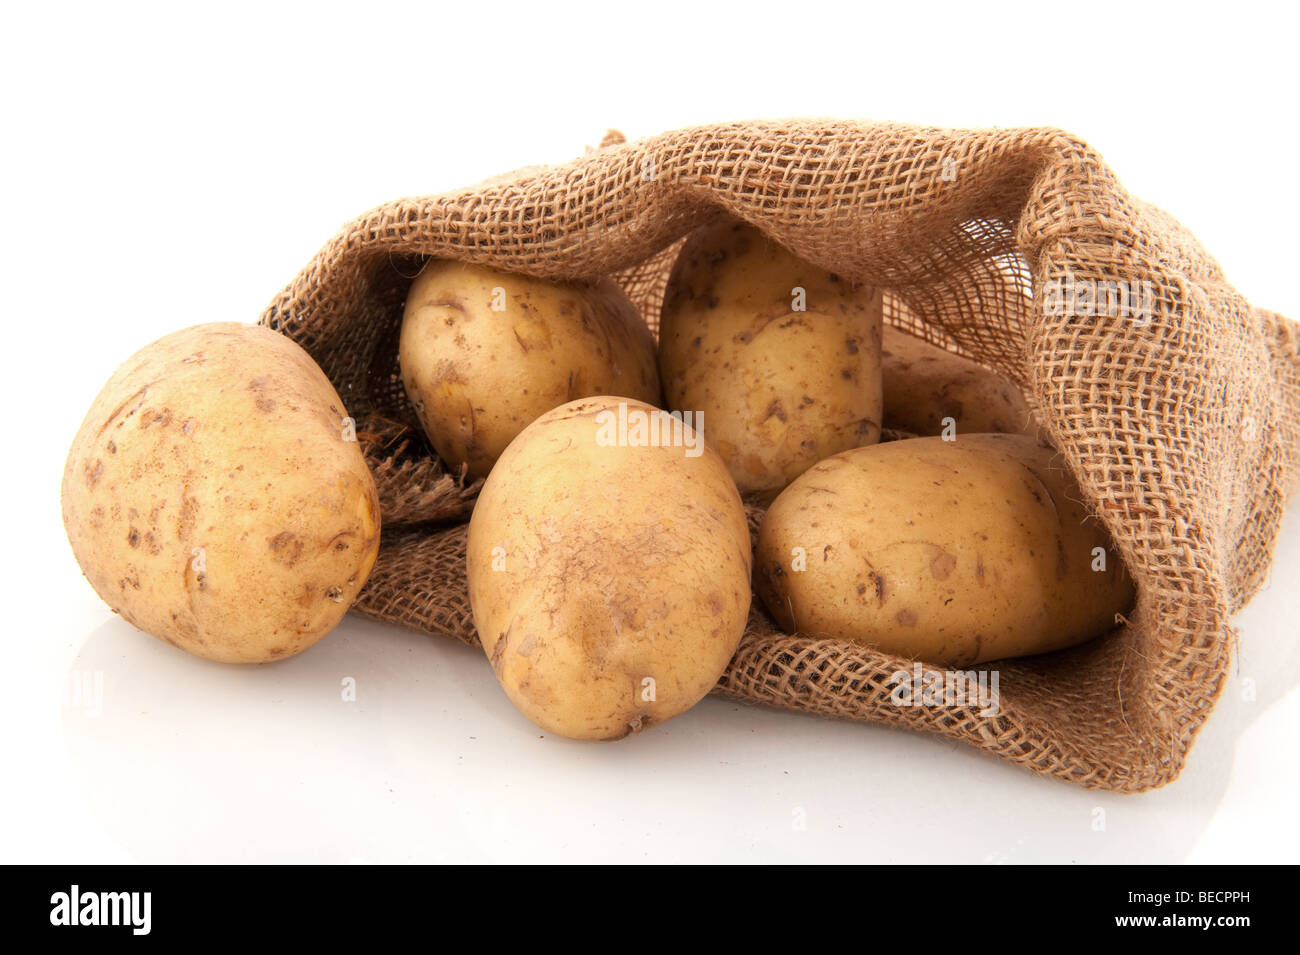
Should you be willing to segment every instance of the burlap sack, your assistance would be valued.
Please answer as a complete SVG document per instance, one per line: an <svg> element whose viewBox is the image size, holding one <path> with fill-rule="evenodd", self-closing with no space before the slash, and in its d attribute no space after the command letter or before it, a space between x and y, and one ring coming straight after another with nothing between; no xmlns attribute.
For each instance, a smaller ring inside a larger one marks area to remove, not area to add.
<svg viewBox="0 0 1300 955"><path fill-rule="evenodd" d="M612 134L599 150L564 166L528 169L455 192L383 205L347 225L270 305L261 321L303 344L332 379L357 421L382 495L384 542L378 564L355 609L366 615L475 643L464 577L464 526L477 492L444 469L418 428L398 378L396 342L406 289L427 256L448 257L556 279L615 274L654 327L671 256L684 233L723 210L750 221L810 262L887 290L887 321L980 360L1020 383L1130 567L1140 591L1134 614L1108 636L1073 650L1000 664L1001 714L980 717L977 706L900 708L890 702L889 675L910 662L849 644L781 634L758 608L719 690L739 698L822 715L886 722L939 733L1082 786L1135 793L1172 781L1225 682L1235 635L1228 619L1259 588L1267 572L1300 434L1300 340L1295 323L1247 304L1196 240L1170 217L1130 196L1096 153L1079 140L1052 129L959 131L849 122L795 121L720 125L683 130L629 145ZM1060 283L1071 280L1152 289L1149 314L1124 308L1124 298L1090 310L1079 295L1061 309Z"/></svg>

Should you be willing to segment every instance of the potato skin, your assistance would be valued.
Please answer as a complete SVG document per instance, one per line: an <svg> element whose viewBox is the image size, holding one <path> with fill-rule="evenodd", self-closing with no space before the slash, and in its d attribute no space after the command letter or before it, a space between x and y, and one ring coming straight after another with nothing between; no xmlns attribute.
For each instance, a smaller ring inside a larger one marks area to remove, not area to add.
<svg viewBox="0 0 1300 955"><path fill-rule="evenodd" d="M505 692L522 714L547 731L575 739L616 739L682 713L711 690L732 658L745 628L750 602L751 548L743 504L719 457L701 443L702 455L688 458L681 447L613 447L596 443L601 414L626 400L629 410L656 411L650 406L616 397L603 396L571 402L542 416L515 439L490 474L477 501L468 532L468 583L475 624L484 649ZM645 700L646 678L654 679L654 700Z"/></svg>
<svg viewBox="0 0 1300 955"><path fill-rule="evenodd" d="M1083 496L1057 453L1026 435L961 435L952 443L936 437L900 441L846 452L815 465L776 499L761 523L756 556L756 589L771 614L786 631L844 639L934 664L965 665L1059 649L1102 635L1114 627L1114 614L1131 609L1134 588L1103 527L1079 503ZM806 550L806 570L796 571L791 557L795 546ZM1105 571L1092 571L1095 547L1105 548Z"/></svg>
<svg viewBox="0 0 1300 955"><path fill-rule="evenodd" d="M921 436L937 436L944 433L945 418L952 417L956 434L997 433L1018 433L1037 436L1039 429L1020 390L1011 382L989 369L892 327L886 327L883 336L882 367L885 427Z"/></svg>
<svg viewBox="0 0 1300 955"><path fill-rule="evenodd" d="M660 398L653 335L622 289L608 277L593 283L557 283L452 261L432 261L418 275L407 296L398 357L406 392L439 456L454 469L466 464L470 478L484 477L512 439L538 416L573 399L617 393L658 405ZM499 300L505 307L499 312L491 307Z"/></svg>
<svg viewBox="0 0 1300 955"><path fill-rule="evenodd" d="M720 453L741 492L770 498L812 464L837 452L879 441L882 413L880 370L882 299L879 291L856 285L801 260L745 223L727 218L694 232L684 245L670 277L660 323L659 368L669 409L702 412L704 437ZM806 290L806 311L792 311L794 288Z"/></svg>
<svg viewBox="0 0 1300 955"><path fill-rule="evenodd" d="M77 561L97 594L132 625L190 653L222 662L264 662L292 656L313 644L337 624L366 580L377 555L380 528L377 494L358 443L345 439L344 405L324 374L300 346L268 328L216 322L177 331L141 349L114 373L92 404L71 446L62 482L62 518Z"/></svg>

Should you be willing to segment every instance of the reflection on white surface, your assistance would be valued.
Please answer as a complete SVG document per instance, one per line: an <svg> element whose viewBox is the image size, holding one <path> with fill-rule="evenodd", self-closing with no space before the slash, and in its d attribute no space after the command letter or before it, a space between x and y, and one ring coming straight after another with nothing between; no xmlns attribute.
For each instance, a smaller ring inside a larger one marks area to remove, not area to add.
<svg viewBox="0 0 1300 955"><path fill-rule="evenodd" d="M1294 640L1250 641L1252 628L1277 634L1287 612L1282 585L1260 596L1240 620L1246 632L1240 665L1179 783L1143 797L1103 795L1042 778L952 742L889 728L820 719L710 697L685 715L618 743L577 743L547 735L517 714L498 687L480 651L354 617L304 655L266 666L227 666L194 658L143 635L115 617L90 633L71 667L71 681L87 689L63 707L65 744L86 805L112 840L139 861L286 861L357 862L485 860L1008 862L1179 861L1189 856L1225 795L1237 742L1257 718L1296 687L1300 653ZM1300 522L1291 517L1278 566L1300 567ZM1256 700L1243 699L1240 679L1254 676ZM345 678L355 679L355 702L344 701Z"/></svg>

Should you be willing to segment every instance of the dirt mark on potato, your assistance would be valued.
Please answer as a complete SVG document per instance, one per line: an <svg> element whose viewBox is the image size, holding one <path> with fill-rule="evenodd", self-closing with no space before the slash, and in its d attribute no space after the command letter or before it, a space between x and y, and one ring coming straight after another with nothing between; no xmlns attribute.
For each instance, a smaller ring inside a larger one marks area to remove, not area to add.
<svg viewBox="0 0 1300 955"><path fill-rule="evenodd" d="M98 439L111 425L120 418L129 417L138 411L150 389L157 381L147 383L118 405L105 421L96 434Z"/></svg>
<svg viewBox="0 0 1300 955"><path fill-rule="evenodd" d="M513 628L513 621L499 636L490 656L490 663L493 670L499 678L503 667L504 657L504 653L508 646L510 634Z"/></svg>
<svg viewBox="0 0 1300 955"><path fill-rule="evenodd" d="M276 409L277 403L268 393L273 386L273 381L270 375L262 375L249 381L249 390L253 393L255 404L258 410L264 413L270 413Z"/></svg>
<svg viewBox="0 0 1300 955"><path fill-rule="evenodd" d="M522 320L514 323L512 331L519 346L525 353L535 350L546 350L551 348L552 344L549 328L545 322L538 320Z"/></svg>
<svg viewBox="0 0 1300 955"><path fill-rule="evenodd" d="M302 556L304 544L297 536L285 530L270 540L269 545L271 551L276 562L288 567L294 566Z"/></svg>
<svg viewBox="0 0 1300 955"><path fill-rule="evenodd" d="M929 567L931 575L937 580L944 580L948 578L956 567L957 558L945 549L937 545L931 544L932 555Z"/></svg>

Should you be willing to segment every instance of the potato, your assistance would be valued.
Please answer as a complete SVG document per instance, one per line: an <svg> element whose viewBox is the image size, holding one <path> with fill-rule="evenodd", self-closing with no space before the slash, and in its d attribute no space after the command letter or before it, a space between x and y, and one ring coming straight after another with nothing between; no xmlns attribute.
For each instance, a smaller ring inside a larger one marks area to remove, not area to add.
<svg viewBox="0 0 1300 955"><path fill-rule="evenodd" d="M734 653L745 628L750 601L751 547L743 504L721 460L688 426L649 405L617 397L603 396L568 403L540 417L515 439L492 470L477 500L468 531L468 581L474 621L484 649L506 694L523 714L547 731L577 739L617 739L689 709L714 686ZM650 445L647 423L660 435L673 428L676 434Z"/></svg>
<svg viewBox="0 0 1300 955"><path fill-rule="evenodd" d="M899 441L841 453L814 466L777 498L762 520L757 546L756 587L765 606L785 631L852 641L934 664L965 665L1059 649L1102 635L1114 627L1114 614L1130 610L1134 588L1102 525L1079 503L1084 498L1058 454L1026 435L961 435L952 443L936 437Z"/></svg>
<svg viewBox="0 0 1300 955"><path fill-rule="evenodd" d="M879 441L881 421L880 361L882 300L879 292L848 281L801 260L748 225L730 218L692 233L677 259L667 289L660 325L659 368L669 409L702 412L704 437L720 453L741 492L770 498L811 465L837 452Z"/></svg>
<svg viewBox="0 0 1300 955"><path fill-rule="evenodd" d="M1021 392L1012 382L975 362L891 327L885 327L883 338L882 365L885 427L923 436L938 436L945 433L946 419L952 418L950 434L1001 433L1022 433L1037 436L1038 427Z"/></svg>
<svg viewBox="0 0 1300 955"><path fill-rule="evenodd" d="M264 662L292 656L315 643L338 623L367 578L377 555L380 526L375 486L339 396L309 355L293 341L269 329L232 323L193 326L164 337L140 350L114 373L94 401L69 451L62 483L62 516L76 559L97 594L132 625L190 653L222 662Z"/></svg>
<svg viewBox="0 0 1300 955"><path fill-rule="evenodd" d="M466 464L470 478L484 477L512 439L538 416L573 399L603 394L624 395L658 405L660 398L653 336L635 307L613 280L560 284L451 261L432 261L418 275L408 294L401 332L399 361L406 392L439 456L454 469Z"/></svg>

